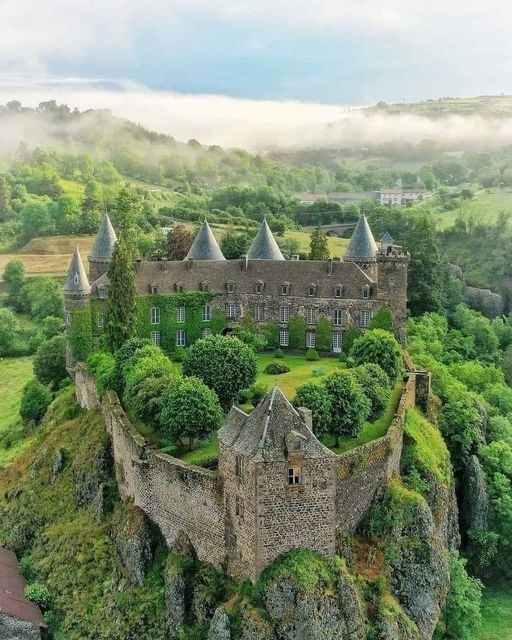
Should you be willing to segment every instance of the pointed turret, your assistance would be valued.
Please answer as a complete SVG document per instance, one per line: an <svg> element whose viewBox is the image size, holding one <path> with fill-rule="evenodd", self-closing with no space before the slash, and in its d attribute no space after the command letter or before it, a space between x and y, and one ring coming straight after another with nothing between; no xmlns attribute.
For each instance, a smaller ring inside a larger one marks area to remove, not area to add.
<svg viewBox="0 0 512 640"><path fill-rule="evenodd" d="M274 237L265 219L264 219L248 251L247 257L251 260L285 260Z"/></svg>
<svg viewBox="0 0 512 640"><path fill-rule="evenodd" d="M96 236L94 244L88 256L89 266L89 277L91 282L93 282L106 272L110 263L115 245L117 241L117 237L107 213L105 213L102 220L101 224Z"/></svg>
<svg viewBox="0 0 512 640"><path fill-rule="evenodd" d="M361 214L352 236L348 247L343 256L343 261L362 262L375 262L378 249L365 215Z"/></svg>
<svg viewBox="0 0 512 640"><path fill-rule="evenodd" d="M77 245L75 248L68 271L66 280L63 287L64 294L71 297L78 296L85 296L90 294L91 289L81 258Z"/></svg>
<svg viewBox="0 0 512 640"><path fill-rule="evenodd" d="M382 247L387 246L393 246L394 242L393 238L391 236L387 231L383 236L380 241Z"/></svg>
<svg viewBox="0 0 512 640"><path fill-rule="evenodd" d="M225 259L219 246L207 221L205 220L184 260L195 259L193 260L214 261L220 261Z"/></svg>

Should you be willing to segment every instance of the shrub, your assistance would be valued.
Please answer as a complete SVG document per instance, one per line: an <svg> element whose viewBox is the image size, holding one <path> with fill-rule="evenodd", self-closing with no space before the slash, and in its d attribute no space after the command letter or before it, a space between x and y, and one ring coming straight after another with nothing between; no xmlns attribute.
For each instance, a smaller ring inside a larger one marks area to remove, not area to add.
<svg viewBox="0 0 512 640"><path fill-rule="evenodd" d="M87 369L94 375L97 389L101 396L107 389L111 388L113 375L115 366L115 358L108 352L95 352L87 359Z"/></svg>
<svg viewBox="0 0 512 640"><path fill-rule="evenodd" d="M281 359L285 357L284 351L280 348L277 348L274 352L274 357L278 359Z"/></svg>
<svg viewBox="0 0 512 640"><path fill-rule="evenodd" d="M66 338L61 335L56 335L40 345L35 355L33 364L35 377L43 384L51 384L54 388L58 386L60 382L68 376L66 368Z"/></svg>
<svg viewBox="0 0 512 640"><path fill-rule="evenodd" d="M481 615L480 610L483 586L479 580L469 576L466 570L466 560L460 557L457 551L453 550L450 554L450 588L446 602L445 613L446 626L444 638L451 640L469 640L475 637L475 631L481 626Z"/></svg>
<svg viewBox="0 0 512 640"><path fill-rule="evenodd" d="M20 560L19 565L19 569L22 576L29 582L35 581L34 580L36 573L32 560L30 556L23 556Z"/></svg>
<svg viewBox="0 0 512 640"><path fill-rule="evenodd" d="M284 362L273 362L268 364L264 371L265 373L273 375L279 375L290 371L290 367Z"/></svg>
<svg viewBox="0 0 512 640"><path fill-rule="evenodd" d="M38 423L43 417L47 410L52 398L51 394L47 387L40 383L37 379L33 378L24 386L21 399L19 413L24 423L27 424L32 421Z"/></svg>
<svg viewBox="0 0 512 640"><path fill-rule="evenodd" d="M319 355L315 348L309 348L306 352L305 356L305 360L310 361L315 361L319 360Z"/></svg>
<svg viewBox="0 0 512 640"><path fill-rule="evenodd" d="M364 422L370 414L371 404L351 371L341 370L328 376L322 384L330 398L331 406L331 418L328 432L336 437L336 446L339 446L339 436L346 435L357 436Z"/></svg>
<svg viewBox="0 0 512 640"><path fill-rule="evenodd" d="M268 390L266 384L256 382L251 385L249 389L251 396L251 402L255 407L267 393Z"/></svg>
<svg viewBox="0 0 512 640"><path fill-rule="evenodd" d="M48 588L45 584L38 582L34 582L27 585L24 590L24 593L27 598L39 606L44 610L50 608L52 601L52 596Z"/></svg>
<svg viewBox="0 0 512 640"><path fill-rule="evenodd" d="M172 356L172 360L175 362L183 362L186 353L186 349L182 346L177 346Z"/></svg>

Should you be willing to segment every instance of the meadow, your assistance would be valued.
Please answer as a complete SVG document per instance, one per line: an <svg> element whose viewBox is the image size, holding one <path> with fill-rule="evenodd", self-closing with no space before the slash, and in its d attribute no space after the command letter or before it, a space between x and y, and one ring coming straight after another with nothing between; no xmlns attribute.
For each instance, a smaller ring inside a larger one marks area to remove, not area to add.
<svg viewBox="0 0 512 640"><path fill-rule="evenodd" d="M501 588L496 587L487 589L484 593L482 608L482 627L474 640L512 640L512 587L508 586Z"/></svg>

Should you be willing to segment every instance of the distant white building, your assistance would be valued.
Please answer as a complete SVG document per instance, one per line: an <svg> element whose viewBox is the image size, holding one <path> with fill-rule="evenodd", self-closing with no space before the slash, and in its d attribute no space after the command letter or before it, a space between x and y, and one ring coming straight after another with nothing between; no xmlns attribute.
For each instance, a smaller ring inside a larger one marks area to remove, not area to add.
<svg viewBox="0 0 512 640"><path fill-rule="evenodd" d="M404 188L400 186L397 187L381 189L379 193L379 200L381 205L388 206L406 206L421 200L425 197L426 193L425 189L419 188Z"/></svg>

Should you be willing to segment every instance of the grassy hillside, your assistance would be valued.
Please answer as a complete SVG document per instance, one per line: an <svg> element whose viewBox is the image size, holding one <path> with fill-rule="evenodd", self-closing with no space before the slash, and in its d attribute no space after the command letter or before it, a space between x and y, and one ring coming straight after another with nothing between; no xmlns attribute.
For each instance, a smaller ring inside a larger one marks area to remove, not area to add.
<svg viewBox="0 0 512 640"><path fill-rule="evenodd" d="M512 588L508 588L487 590L484 595L482 611L482 626L480 631L475 640L512 640Z"/></svg>
<svg viewBox="0 0 512 640"><path fill-rule="evenodd" d="M22 432L22 427L18 412L22 389L25 384L33 375L31 357L10 359L0 359L0 468L12 462L31 442L31 438L20 440Z"/></svg>
<svg viewBox="0 0 512 640"><path fill-rule="evenodd" d="M453 97L447 98L431 99L416 103L407 103L387 104L383 103L366 110L374 112L377 111L391 113L412 113L434 117L446 114L453 114L468 115L472 114L506 116L512 114L512 96L508 95L503 95L499 96L482 96L459 98Z"/></svg>

